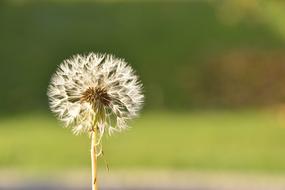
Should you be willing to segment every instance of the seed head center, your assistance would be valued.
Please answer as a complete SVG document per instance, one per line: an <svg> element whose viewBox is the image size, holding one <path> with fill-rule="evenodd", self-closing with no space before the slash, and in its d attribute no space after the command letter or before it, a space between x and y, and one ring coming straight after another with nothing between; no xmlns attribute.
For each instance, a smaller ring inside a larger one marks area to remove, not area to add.
<svg viewBox="0 0 285 190"><path fill-rule="evenodd" d="M95 87L89 87L86 91L82 93L82 95L80 99L81 102L88 102L93 105L95 105L99 103L105 106L108 106L110 104L111 100L110 96L108 94L106 89L104 88L99 87L93 88Z"/></svg>

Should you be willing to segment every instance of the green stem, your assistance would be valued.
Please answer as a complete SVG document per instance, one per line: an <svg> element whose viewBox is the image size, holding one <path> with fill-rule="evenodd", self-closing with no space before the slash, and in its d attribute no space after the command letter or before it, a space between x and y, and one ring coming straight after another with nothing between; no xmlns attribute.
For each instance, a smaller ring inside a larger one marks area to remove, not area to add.
<svg viewBox="0 0 285 190"><path fill-rule="evenodd" d="M97 175L97 166L96 149L96 129L94 129L93 131L92 129L91 136L91 159L92 175L92 190L98 190Z"/></svg>

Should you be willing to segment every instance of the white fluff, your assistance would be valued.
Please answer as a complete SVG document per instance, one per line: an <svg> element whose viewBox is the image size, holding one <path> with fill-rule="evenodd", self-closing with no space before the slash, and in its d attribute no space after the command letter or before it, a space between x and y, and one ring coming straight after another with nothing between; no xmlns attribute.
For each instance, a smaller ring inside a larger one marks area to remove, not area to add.
<svg viewBox="0 0 285 190"><path fill-rule="evenodd" d="M98 131L98 139L101 139L105 131L111 132L120 130L127 127L126 122L136 116L141 108L143 102L142 85L135 74L132 68L122 59L117 58L111 55L91 53L87 55L76 55L60 64L55 74L52 76L50 84L48 88L48 93L50 108L56 115L58 119L64 122L66 126L70 126L75 134L89 132L94 126ZM104 90L105 95L108 99L107 103L103 104L99 100L94 102L82 101L84 92L85 92L90 88L94 89L99 88Z"/></svg>

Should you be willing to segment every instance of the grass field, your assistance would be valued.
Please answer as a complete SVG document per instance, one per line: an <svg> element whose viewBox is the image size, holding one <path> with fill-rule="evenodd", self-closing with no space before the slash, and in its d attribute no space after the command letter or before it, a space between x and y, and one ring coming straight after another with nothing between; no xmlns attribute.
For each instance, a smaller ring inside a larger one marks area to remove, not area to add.
<svg viewBox="0 0 285 190"><path fill-rule="evenodd" d="M275 172L285 172L285 127L283 128L272 113L248 111L230 112L221 111L219 112L198 112L180 113L152 112L143 114L141 118L132 123L132 128L122 134L115 134L112 138L108 137L104 140L105 157L112 168L171 169L220 170L256 171ZM47 170L89 168L89 139L86 135L73 136L68 129L61 128L54 118L50 115L42 113L34 113L6 118L2 118L0 122L0 169ZM101 158L101 168L105 165Z"/></svg>

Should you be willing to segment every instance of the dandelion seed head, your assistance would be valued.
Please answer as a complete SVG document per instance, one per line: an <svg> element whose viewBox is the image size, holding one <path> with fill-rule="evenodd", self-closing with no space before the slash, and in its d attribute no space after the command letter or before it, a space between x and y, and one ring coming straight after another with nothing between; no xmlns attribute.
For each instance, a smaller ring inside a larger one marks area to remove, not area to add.
<svg viewBox="0 0 285 190"><path fill-rule="evenodd" d="M98 135L100 140L105 131L112 132L127 128L127 121L137 116L142 106L144 97L142 93L142 85L134 71L123 59L117 58L111 55L90 53L87 55L76 55L69 59L67 59L61 63L52 78L48 90L49 103L51 111L55 113L58 119L70 127L75 134L91 132L95 126L98 131Z"/></svg>

